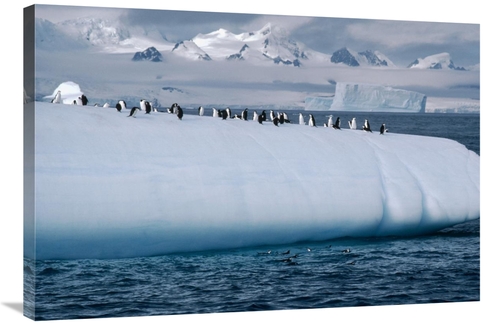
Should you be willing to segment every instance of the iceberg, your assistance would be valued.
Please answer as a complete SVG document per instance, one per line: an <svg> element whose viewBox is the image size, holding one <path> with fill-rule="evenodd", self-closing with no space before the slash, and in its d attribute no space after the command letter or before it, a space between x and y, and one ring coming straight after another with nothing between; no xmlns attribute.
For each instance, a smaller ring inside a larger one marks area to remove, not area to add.
<svg viewBox="0 0 500 325"><path fill-rule="evenodd" d="M73 102L79 98L83 93L80 88L80 86L76 83L71 81L67 81L62 83L53 91L52 95L44 96L44 99L51 100L55 97L58 91L62 92L61 93L61 99L63 104L73 104Z"/></svg>
<svg viewBox="0 0 500 325"><path fill-rule="evenodd" d="M406 236L424 234L467 221L479 218L479 172L480 160L477 154L455 141L442 138L390 133L383 135L345 128L340 132L329 128L284 124L277 127L271 123L217 118L187 114L180 120L173 114L156 112L128 117L128 110L120 112L112 108L31 102L25 105L25 113L33 115L33 143L25 149L25 176L26 192L25 223L25 244L30 246L25 256L40 259L122 258L206 250L286 244L304 241L318 241L350 236Z"/></svg>
<svg viewBox="0 0 500 325"><path fill-rule="evenodd" d="M317 97L308 97L305 101L307 110L322 110L345 111L362 111L385 112L401 112L424 113L426 104L427 96L417 92L394 88L387 86L367 84L347 83L340 82L336 84L335 96L333 98Z"/></svg>

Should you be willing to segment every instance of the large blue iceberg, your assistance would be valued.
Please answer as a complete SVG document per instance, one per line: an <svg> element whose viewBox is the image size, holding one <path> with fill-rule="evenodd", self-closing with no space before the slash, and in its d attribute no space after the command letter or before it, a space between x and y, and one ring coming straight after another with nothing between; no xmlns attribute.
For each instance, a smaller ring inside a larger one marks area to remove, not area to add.
<svg viewBox="0 0 500 325"><path fill-rule="evenodd" d="M128 117L129 111L119 113L113 108L91 107L36 102L27 105L34 105L34 165L26 169L26 180L33 180L32 208L25 209L29 222L25 223L26 244L33 248L26 255L40 259L108 258L144 256L213 249L224 249L257 245L271 245L354 236L418 235L479 218L479 156L457 142L441 138L390 133L383 135L358 130L321 128L286 123L278 127L269 122L262 123L232 119L225 120L207 116L186 115L180 120L173 114L156 112Z"/></svg>
<svg viewBox="0 0 500 325"><path fill-rule="evenodd" d="M306 97L305 102L305 110L355 111L392 112L400 112L421 113L425 112L427 97L422 93L380 85L349 83L340 82L336 84L335 96L331 97Z"/></svg>

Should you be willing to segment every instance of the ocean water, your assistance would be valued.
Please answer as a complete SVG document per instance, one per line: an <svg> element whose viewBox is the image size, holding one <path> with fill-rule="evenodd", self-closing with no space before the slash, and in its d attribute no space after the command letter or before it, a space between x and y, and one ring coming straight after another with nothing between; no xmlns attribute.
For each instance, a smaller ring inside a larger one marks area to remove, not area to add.
<svg viewBox="0 0 500 325"><path fill-rule="evenodd" d="M279 246L251 247L239 249L124 259L98 260L24 260L24 312L26 316L38 320L45 320L208 313L324 308L480 301L480 220L475 220L423 236L410 237L344 238L321 242L305 242ZM397 114L344 112L305 112L314 114L318 127L322 127L330 115L341 117L342 127L347 128L347 121L356 116L359 129L365 118L369 119L373 132L378 132L381 123L385 123L390 132L433 136L454 139L479 154L480 143L479 114ZM298 123L298 112L287 112L293 123ZM188 115L195 110L184 110Z"/></svg>

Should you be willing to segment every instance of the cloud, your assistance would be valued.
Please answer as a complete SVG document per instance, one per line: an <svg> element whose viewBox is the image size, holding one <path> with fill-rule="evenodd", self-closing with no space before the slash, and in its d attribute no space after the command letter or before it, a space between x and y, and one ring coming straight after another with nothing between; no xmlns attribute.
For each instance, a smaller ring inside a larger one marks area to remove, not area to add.
<svg viewBox="0 0 500 325"><path fill-rule="evenodd" d="M115 19L125 12L127 9L93 7L58 5L36 5L36 17L46 19L54 23L81 18L91 17L93 18L98 17L104 19Z"/></svg>
<svg viewBox="0 0 500 325"><path fill-rule="evenodd" d="M449 44L459 42L479 42L479 25L473 24L461 24L447 23L425 22L399 21L367 21L354 22L346 26L346 31L354 40L361 41L370 42L391 48L395 48L418 44L431 45Z"/></svg>

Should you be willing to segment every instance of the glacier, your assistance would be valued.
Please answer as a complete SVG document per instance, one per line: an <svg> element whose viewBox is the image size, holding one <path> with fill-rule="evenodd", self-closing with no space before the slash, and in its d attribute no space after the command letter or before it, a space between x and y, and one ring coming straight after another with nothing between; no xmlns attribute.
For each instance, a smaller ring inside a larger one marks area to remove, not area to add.
<svg viewBox="0 0 500 325"><path fill-rule="evenodd" d="M286 123L276 128L273 123L214 118L206 107L207 116L185 114L181 121L173 114L156 112L128 117L128 110L120 112L113 108L31 102L23 108L33 116L32 160L28 156L25 178L32 187L32 196L24 201L34 205L25 209L29 222L25 222L25 239L33 249L31 258L44 259L117 258L159 255L163 254L325 240L350 236L407 236L424 234L478 218L480 209L479 156L457 142L449 139L393 133L383 135L348 129L338 130Z"/></svg>
<svg viewBox="0 0 500 325"><path fill-rule="evenodd" d="M395 88L387 86L372 84L337 82L334 97L306 97L305 102L305 109L310 110L356 111L390 112L404 112L421 113L425 112L427 96L418 92Z"/></svg>

